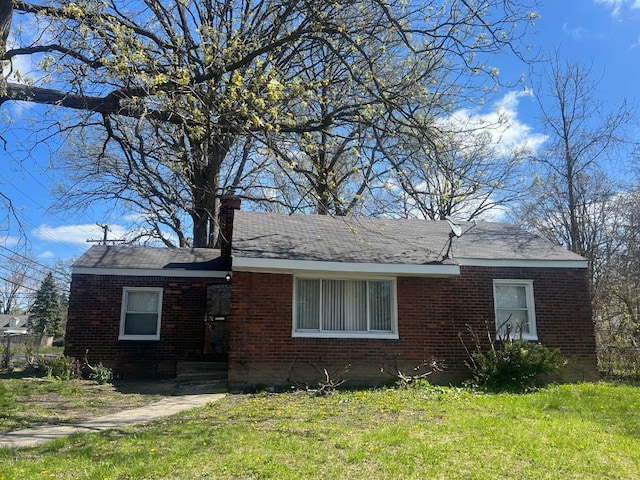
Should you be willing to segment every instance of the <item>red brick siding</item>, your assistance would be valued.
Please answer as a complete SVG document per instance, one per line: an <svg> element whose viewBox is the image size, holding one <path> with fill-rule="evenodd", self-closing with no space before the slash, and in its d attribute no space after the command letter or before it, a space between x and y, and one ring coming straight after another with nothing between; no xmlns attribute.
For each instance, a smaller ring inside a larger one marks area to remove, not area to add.
<svg viewBox="0 0 640 480"><path fill-rule="evenodd" d="M88 349L88 361L93 364L101 362L123 377L171 377L176 375L176 362L183 360L198 360L202 356L204 341L204 320L207 284L222 283L224 279L165 277L147 277L73 274L72 279L67 328L65 342L65 354L82 359ZM118 341L123 287L163 287L163 298L160 341Z"/></svg>
<svg viewBox="0 0 640 480"><path fill-rule="evenodd" d="M345 377L354 383L380 383L391 379L391 375L380 372L382 365L392 372L397 365L405 374L424 361L433 358L444 361L446 368L439 376L430 377L433 381L458 382L467 375L465 350L459 336L463 335L470 347L469 327L485 338L487 325L494 331L493 279L502 278L533 280L538 337L544 345L559 348L570 361L567 380L592 379L596 373L594 332L587 285L586 271L581 269L554 269L461 267L461 275L448 278L427 278L401 277L397 279L399 340L292 338L293 275L235 272L232 297L232 325L229 367L229 381L232 386L283 385L294 383L313 383L325 367L330 372L338 372L350 363L351 369Z"/></svg>

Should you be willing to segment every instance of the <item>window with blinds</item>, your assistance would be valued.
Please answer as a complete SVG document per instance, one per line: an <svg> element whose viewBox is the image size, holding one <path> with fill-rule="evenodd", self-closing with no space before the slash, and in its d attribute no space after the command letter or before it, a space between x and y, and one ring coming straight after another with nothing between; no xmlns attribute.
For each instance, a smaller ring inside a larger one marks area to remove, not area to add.
<svg viewBox="0 0 640 480"><path fill-rule="evenodd" d="M388 279L342 279L320 278L296 278L294 320L294 335L305 336L380 336L387 335L397 339L395 296L395 281Z"/></svg>

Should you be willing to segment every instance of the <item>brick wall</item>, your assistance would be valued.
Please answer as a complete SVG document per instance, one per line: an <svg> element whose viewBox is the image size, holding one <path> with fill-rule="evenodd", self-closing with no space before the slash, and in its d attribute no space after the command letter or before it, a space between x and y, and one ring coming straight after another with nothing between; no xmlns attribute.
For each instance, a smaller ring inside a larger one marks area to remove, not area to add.
<svg viewBox="0 0 640 480"><path fill-rule="evenodd" d="M468 358L459 334L471 348L470 328L484 337L488 325L494 332L493 278L533 279L538 336L542 344L559 348L569 362L564 374L566 380L587 380L596 378L595 340L585 269L546 269L462 267L460 276L445 278L427 278L401 277L397 279L399 340L292 338L292 300L293 276L260 273L234 272L232 298L232 326L229 365L229 383L236 387L302 384L314 384L321 378L323 369L336 376L348 365L352 365L345 376L351 383L381 383L393 379L389 373L381 373L381 368L394 372L397 368L406 373L412 372L413 368L432 358L444 361L445 370L429 379L435 382L459 382L469 374L463 361Z"/></svg>
<svg viewBox="0 0 640 480"><path fill-rule="evenodd" d="M88 359L91 364L102 362L124 378L137 377L162 378L176 376L176 361L198 360L202 357L204 342L204 322L207 284L223 283L225 279L165 277L115 276L74 274L72 278L65 346L65 354L82 359L88 349ZM160 341L118 341L123 287L159 287L163 287L163 298Z"/></svg>

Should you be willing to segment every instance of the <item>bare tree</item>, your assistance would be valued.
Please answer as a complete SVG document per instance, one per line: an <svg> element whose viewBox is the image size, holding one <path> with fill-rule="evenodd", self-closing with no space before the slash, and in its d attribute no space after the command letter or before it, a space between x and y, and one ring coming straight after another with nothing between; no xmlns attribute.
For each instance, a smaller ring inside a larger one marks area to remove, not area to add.
<svg viewBox="0 0 640 480"><path fill-rule="evenodd" d="M40 281L39 274L34 272L30 263L31 259L5 248L0 248L0 313L9 314L28 311L30 303L31 294L35 292Z"/></svg>
<svg viewBox="0 0 640 480"><path fill-rule="evenodd" d="M593 305L596 322L596 337L599 348L599 361L601 370L606 374L618 376L630 376L636 378L640 373L640 194L636 187L617 194L611 204L608 215L602 219L601 229L606 231L608 249L602 249L595 264L600 267L595 277L596 281L593 290Z"/></svg>
<svg viewBox="0 0 640 480"><path fill-rule="evenodd" d="M549 239L573 251L590 259L592 264L597 260L598 246L606 224L601 223L602 216L606 215L607 200L615 193L614 183L607 176L605 168L612 164L619 147L627 142L625 132L632 118L631 109L624 103L614 111L608 112L596 96L598 82L593 79L591 69L579 63L563 62L556 56L549 64L548 70L540 83L540 87L536 92L541 114L541 120L549 139L546 148L535 159L539 168L537 187L529 202L524 202L522 220Z"/></svg>
<svg viewBox="0 0 640 480"><path fill-rule="evenodd" d="M402 209L402 215L439 220L450 216L466 220L471 220L504 212L510 204L526 195L530 186L523 178L523 165L532 152L527 145L504 145L499 135L510 126L510 118L498 115L492 124L480 123L469 118L461 119L451 118L445 122L439 120L427 136L424 129L410 129L403 138L400 147L396 146L388 155L392 159L397 181L387 186L389 196L398 199L397 203Z"/></svg>
<svg viewBox="0 0 640 480"><path fill-rule="evenodd" d="M585 257L589 262L591 295L599 349L600 367L607 370L622 357L613 351L633 339L639 294L637 278L640 265L637 261L637 195L609 173L615 167L621 168L616 158L627 143L626 129L632 117L631 109L624 103L615 110L608 112L596 96L598 82L593 79L591 70L583 65L560 61L556 56L549 65L549 69L537 94L548 139L547 146L536 159L537 178L529 199L521 203L516 214L517 220L548 239Z"/></svg>

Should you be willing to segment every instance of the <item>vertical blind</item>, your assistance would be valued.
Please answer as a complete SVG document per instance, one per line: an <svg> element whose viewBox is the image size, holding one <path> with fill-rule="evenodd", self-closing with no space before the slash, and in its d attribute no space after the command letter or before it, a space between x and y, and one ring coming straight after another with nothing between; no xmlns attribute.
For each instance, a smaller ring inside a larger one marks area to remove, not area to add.
<svg viewBox="0 0 640 480"><path fill-rule="evenodd" d="M392 330L392 307L391 282L387 280L370 281L365 280L304 279L299 277L296 286L296 330L361 332L372 331L381 331L388 332Z"/></svg>

